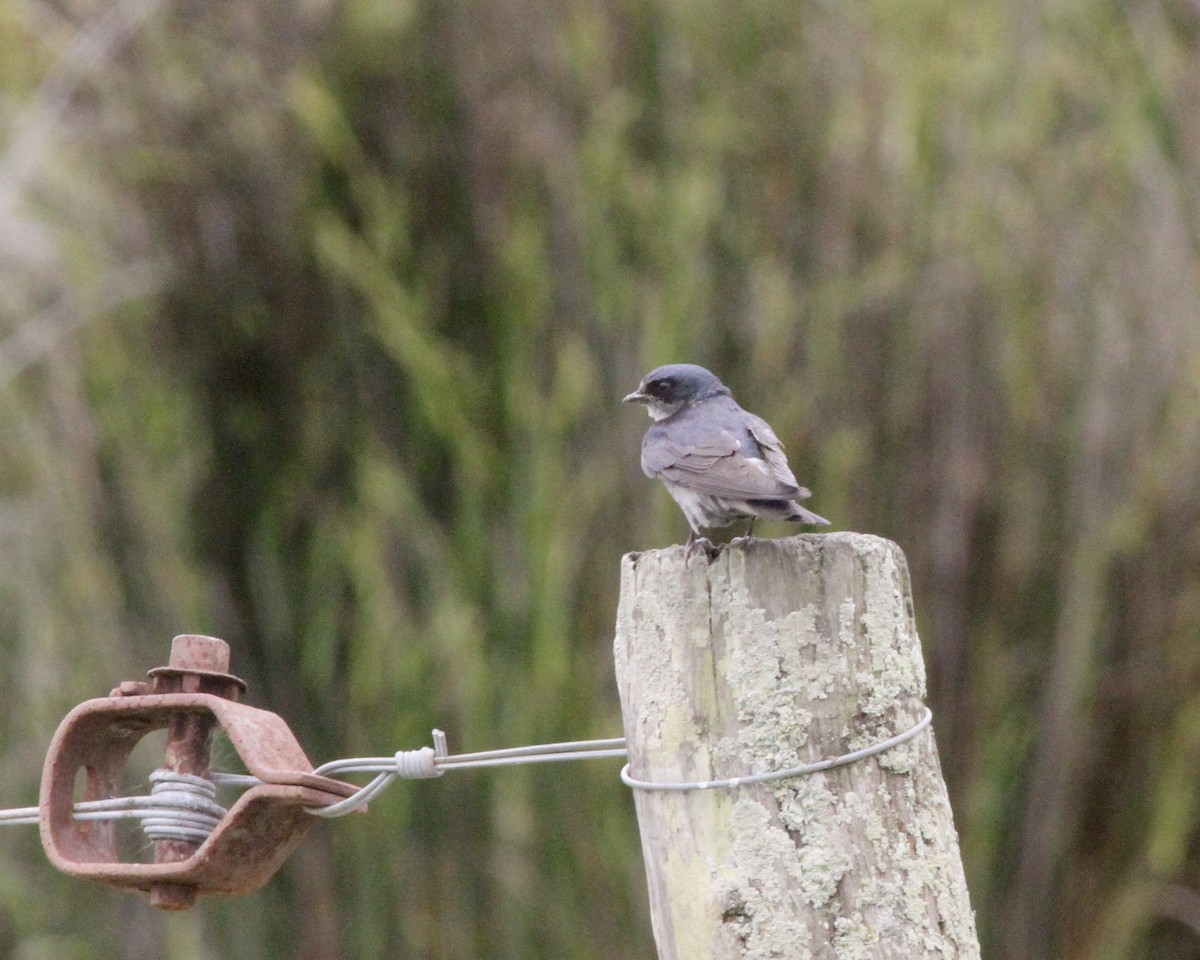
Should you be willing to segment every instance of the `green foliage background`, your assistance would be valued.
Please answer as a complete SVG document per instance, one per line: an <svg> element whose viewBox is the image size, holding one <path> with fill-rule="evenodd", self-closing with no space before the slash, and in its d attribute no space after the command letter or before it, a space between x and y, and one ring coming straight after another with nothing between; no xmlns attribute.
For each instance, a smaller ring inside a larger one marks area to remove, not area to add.
<svg viewBox="0 0 1200 960"><path fill-rule="evenodd" d="M48 738L69 707L163 661L175 632L224 636L256 702L285 715L315 760L421 746L438 724L458 751L620 732L609 650L621 553L676 542L686 531L674 504L637 469L642 419L617 402L652 365L682 359L708 364L777 429L822 515L899 541L910 559L939 738L986 955L997 958L1200 958L1200 482L1200 10L1187 0L975 0L518 2L514 0L204 0L16 0L0 7L0 646L0 806L32 804ZM525 768L396 786L365 815L317 829L266 891L176 916L153 915L139 900L53 875L31 830L0 836L0 956L18 958L615 958L653 955L634 817L614 766L596 762L561 772Z"/></svg>

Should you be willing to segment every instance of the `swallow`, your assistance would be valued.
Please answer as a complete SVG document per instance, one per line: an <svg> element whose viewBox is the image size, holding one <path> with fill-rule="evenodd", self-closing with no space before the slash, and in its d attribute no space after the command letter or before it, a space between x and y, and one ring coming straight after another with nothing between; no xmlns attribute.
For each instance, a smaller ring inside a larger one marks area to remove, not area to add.
<svg viewBox="0 0 1200 960"><path fill-rule="evenodd" d="M792 521L812 525L827 525L830 521L806 509L799 501L812 496L809 490L799 485L787 462L782 443L765 420L743 409L720 379L705 368L691 364L672 364L652 370L622 402L643 403L654 423L647 431L642 442L641 465L647 477L660 479L684 513L691 529L687 543L691 546L704 529L725 526L742 519L750 519L749 538L757 519Z"/></svg>

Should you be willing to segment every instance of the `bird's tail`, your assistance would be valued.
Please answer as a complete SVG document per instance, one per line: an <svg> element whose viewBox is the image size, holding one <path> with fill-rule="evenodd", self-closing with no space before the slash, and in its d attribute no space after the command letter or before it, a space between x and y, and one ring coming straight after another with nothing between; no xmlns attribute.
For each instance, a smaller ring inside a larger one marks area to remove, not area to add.
<svg viewBox="0 0 1200 960"><path fill-rule="evenodd" d="M825 518L818 515L802 506L794 501L790 503L792 510L790 515L785 518L789 521L798 522L811 525L829 525L830 521Z"/></svg>

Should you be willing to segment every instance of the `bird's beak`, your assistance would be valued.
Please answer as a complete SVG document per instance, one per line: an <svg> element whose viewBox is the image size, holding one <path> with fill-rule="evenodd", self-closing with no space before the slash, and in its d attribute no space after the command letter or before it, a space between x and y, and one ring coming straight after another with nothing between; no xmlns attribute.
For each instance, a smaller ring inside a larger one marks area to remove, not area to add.
<svg viewBox="0 0 1200 960"><path fill-rule="evenodd" d="M642 392L640 388L624 397L622 402L646 402L650 399L649 395Z"/></svg>

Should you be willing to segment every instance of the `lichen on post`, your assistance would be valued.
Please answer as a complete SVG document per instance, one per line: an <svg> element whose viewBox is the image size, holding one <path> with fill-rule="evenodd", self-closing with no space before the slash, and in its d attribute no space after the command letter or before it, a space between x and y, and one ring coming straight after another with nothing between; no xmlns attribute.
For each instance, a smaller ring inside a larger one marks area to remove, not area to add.
<svg viewBox="0 0 1200 960"><path fill-rule="evenodd" d="M843 754L901 733L923 718L925 676L904 553L892 542L868 535L841 533L734 542L715 556L677 546L624 557L614 654L633 778L661 783L715 780L779 770ZM660 960L719 958L939 958L977 958L979 951L953 822L931 729L884 753L820 773L731 788L670 792L634 791Z"/></svg>

